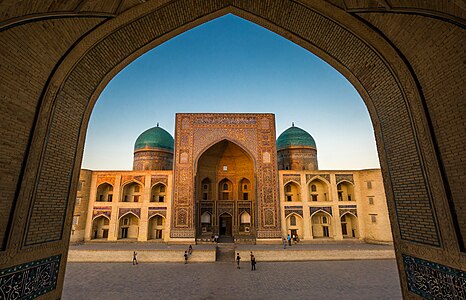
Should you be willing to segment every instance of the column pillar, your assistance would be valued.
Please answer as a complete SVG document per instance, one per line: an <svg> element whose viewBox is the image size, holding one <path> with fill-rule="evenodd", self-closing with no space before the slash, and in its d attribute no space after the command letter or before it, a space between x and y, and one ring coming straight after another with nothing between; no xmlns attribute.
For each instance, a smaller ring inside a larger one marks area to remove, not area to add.
<svg viewBox="0 0 466 300"><path fill-rule="evenodd" d="M329 193L331 194L333 215L332 222L333 220L333 227L334 231L333 235L335 240L343 240L343 237L341 227L341 223L339 211L339 207L338 194L337 188L336 177L334 173L330 175L330 189Z"/></svg>
<svg viewBox="0 0 466 300"><path fill-rule="evenodd" d="M307 186L306 178L306 174L303 172L301 175L301 191L303 207L303 237L300 237L305 240L309 240L312 239L311 228L310 229L311 223L309 208L309 190Z"/></svg>
<svg viewBox="0 0 466 300"><path fill-rule="evenodd" d="M90 193L89 195L88 210L86 221L85 232L84 240L86 241L90 241L92 237L93 214L93 210L96 198L97 184L97 176L94 172L92 175Z"/></svg>
<svg viewBox="0 0 466 300"><path fill-rule="evenodd" d="M113 195L112 210L111 217L109 225L109 231L108 240L111 241L115 241L118 239L119 229L118 227L119 223L118 212L119 214L119 208L121 197L121 174L117 174L115 180L115 185L113 189Z"/></svg>
<svg viewBox="0 0 466 300"><path fill-rule="evenodd" d="M146 173L145 178L145 184L144 184L142 197L141 204L141 212L139 224L138 241L147 241L148 237L148 206L150 205L151 189L151 175Z"/></svg>

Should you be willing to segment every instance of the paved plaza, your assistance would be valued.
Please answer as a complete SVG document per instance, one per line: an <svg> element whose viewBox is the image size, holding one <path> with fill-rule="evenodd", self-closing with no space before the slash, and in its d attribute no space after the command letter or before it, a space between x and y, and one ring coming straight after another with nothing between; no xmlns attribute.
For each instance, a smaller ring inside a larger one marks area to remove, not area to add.
<svg viewBox="0 0 466 300"><path fill-rule="evenodd" d="M271 262L258 262L256 271L251 271L249 262L242 263L241 270L236 269L235 263L194 263L190 264L170 263L147 263L134 266L130 263L68 263L63 294L63 299L221 299L368 299L402 299L395 260L354 260L348 261Z"/></svg>

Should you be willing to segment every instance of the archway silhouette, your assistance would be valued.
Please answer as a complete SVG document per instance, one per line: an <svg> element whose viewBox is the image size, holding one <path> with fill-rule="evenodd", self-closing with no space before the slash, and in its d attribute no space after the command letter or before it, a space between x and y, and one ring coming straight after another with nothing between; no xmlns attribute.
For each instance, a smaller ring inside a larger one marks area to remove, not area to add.
<svg viewBox="0 0 466 300"><path fill-rule="evenodd" d="M465 171L464 127L465 111L461 96L464 92L463 43L454 44L464 36L464 14L447 5L445 11L423 4L388 9L382 13L378 7L351 5L344 7L321 1L271 1L260 3L249 1L201 1L192 5L190 1L177 0L166 3L149 2L120 13L127 7L123 5L108 11L79 14L81 7L65 8L65 13L40 10L36 15L21 6L15 8L14 17L1 22L6 56L10 58L12 73L7 67L2 73L5 94L19 103L13 105L7 102L3 109L2 130L6 141L18 140L3 152L11 162L2 171L7 175L1 186L7 191L0 202L7 218L1 220L1 261L8 267L60 254L66 257L74 201L86 129L92 108L100 92L116 73L141 54L176 35L202 23L229 12L272 30L321 57L342 73L357 89L367 105L374 127L384 180L403 292L409 298L409 291L417 294L434 292L429 290L418 291L412 288L415 275L408 272L417 266L430 266L434 273L445 267L464 271L465 257L466 215L462 215ZM57 52L34 60L33 45L47 49L62 36L67 36ZM65 265L56 259L59 269L57 285L50 297L60 297ZM15 43L20 32L34 41L44 38L46 46L22 41ZM438 35L419 40L424 28L438 28ZM430 51L413 54L409 49L418 46L432 46ZM438 76L431 68L449 69L450 75ZM40 72L26 76L31 64ZM398 32L405 24L412 30L407 33ZM51 18L59 25L48 31ZM51 196L46 189L53 185L57 189ZM44 212L54 216L46 221L41 217ZM430 275L427 271L421 275L428 280ZM434 44L440 38L447 43ZM18 94L22 86L29 87Z"/></svg>

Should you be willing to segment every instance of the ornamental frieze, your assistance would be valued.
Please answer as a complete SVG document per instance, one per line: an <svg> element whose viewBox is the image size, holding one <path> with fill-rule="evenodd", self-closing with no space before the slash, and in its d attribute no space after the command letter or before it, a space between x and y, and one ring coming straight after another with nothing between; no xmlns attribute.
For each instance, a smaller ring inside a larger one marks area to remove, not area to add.
<svg viewBox="0 0 466 300"><path fill-rule="evenodd" d="M105 182L111 184L113 187L115 184L115 176L98 176L97 181L97 186Z"/></svg>
<svg viewBox="0 0 466 300"><path fill-rule="evenodd" d="M320 177L324 179L328 182L330 182L330 174L306 174L306 181L307 185L312 179L315 179L315 177Z"/></svg>
<svg viewBox="0 0 466 300"><path fill-rule="evenodd" d="M299 184L301 184L301 178L299 174L283 174L283 184L287 184L288 182L293 181Z"/></svg>
<svg viewBox="0 0 466 300"><path fill-rule="evenodd" d="M356 216L358 216L357 213L357 206L355 205L340 205L339 208L339 215L341 216L347 212L349 212Z"/></svg>
<svg viewBox="0 0 466 300"><path fill-rule="evenodd" d="M256 124L256 117L233 117L226 115L222 115L218 116L209 116L197 118L194 119L193 124L198 125L203 125L222 124L227 125L248 124Z"/></svg>
<svg viewBox="0 0 466 300"><path fill-rule="evenodd" d="M336 174L336 182L337 184L341 182L342 181L348 181L354 184L353 174Z"/></svg>
<svg viewBox="0 0 466 300"><path fill-rule="evenodd" d="M119 208L119 213L118 217L119 219L124 215L128 213L132 213L138 217L139 219L141 216L141 208Z"/></svg>
<svg viewBox="0 0 466 300"><path fill-rule="evenodd" d="M104 215L110 219L111 217L111 213L112 207L94 207L93 210L92 219L95 219L97 216Z"/></svg>
<svg viewBox="0 0 466 300"><path fill-rule="evenodd" d="M166 185L168 185L168 176L162 175L152 175L151 178L151 185L154 185L156 183L162 183Z"/></svg>
<svg viewBox="0 0 466 300"><path fill-rule="evenodd" d="M123 175L121 179L121 183L122 185L130 181L134 180L139 182L143 184L145 183L145 176L140 175L142 176L127 175Z"/></svg>
<svg viewBox="0 0 466 300"><path fill-rule="evenodd" d="M290 214L294 213L300 215L302 218L303 216L303 207L301 206L285 206L285 218L287 218Z"/></svg>
<svg viewBox="0 0 466 300"><path fill-rule="evenodd" d="M322 211L326 212L333 216L332 207L310 207L310 215L312 216L315 212Z"/></svg>
<svg viewBox="0 0 466 300"><path fill-rule="evenodd" d="M149 207L148 212L148 218L150 218L155 215L160 215L166 218L167 210L167 208L165 207Z"/></svg>

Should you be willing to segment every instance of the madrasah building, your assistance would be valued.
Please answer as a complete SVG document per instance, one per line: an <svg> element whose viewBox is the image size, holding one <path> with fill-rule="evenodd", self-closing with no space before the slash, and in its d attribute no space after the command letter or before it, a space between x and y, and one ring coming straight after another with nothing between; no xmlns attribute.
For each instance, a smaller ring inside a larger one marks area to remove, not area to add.
<svg viewBox="0 0 466 300"><path fill-rule="evenodd" d="M135 141L133 171L103 171L81 170L72 226L71 242L108 241L139 241L181 243L208 242L213 234L238 243L271 243L278 242L289 234L298 235L301 242L341 240L345 239L362 240L370 242L391 242L392 238L382 178L380 169L358 170L318 170L317 145L310 133L293 125L275 139L275 114L247 114L181 113L176 115L175 138L158 125L143 132Z"/></svg>

